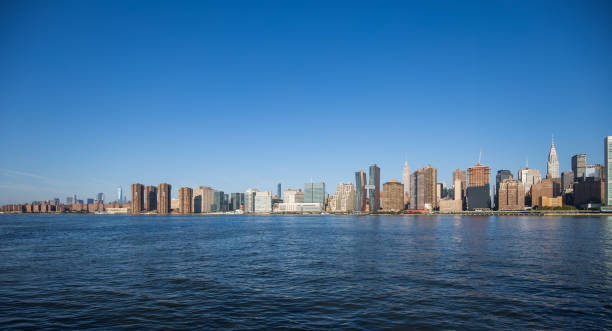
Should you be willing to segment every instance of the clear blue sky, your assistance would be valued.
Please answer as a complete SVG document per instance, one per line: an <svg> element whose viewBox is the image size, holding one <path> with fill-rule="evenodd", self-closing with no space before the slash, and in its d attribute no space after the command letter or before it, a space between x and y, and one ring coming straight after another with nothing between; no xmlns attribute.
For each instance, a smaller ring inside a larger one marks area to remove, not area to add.
<svg viewBox="0 0 612 331"><path fill-rule="evenodd" d="M229 192L242 191L250 187L273 190L279 181L284 188L303 187L303 182L324 180L330 193L339 181L354 181L354 171L378 163L383 181L400 178L405 155L412 170L431 164L438 168L439 180L450 182L452 170L476 164L480 147L483 151L482 163L490 165L493 173L502 167L516 173L529 157L529 165L545 173L546 156L554 133L562 171L570 169L570 156L587 152L589 164L603 162L603 137L612 133L612 1L398 1L303 1L195 1L4 1L0 3L0 203L29 201L77 194L82 199L101 191L114 200L118 184L128 193L130 183L158 184L165 181L177 187L207 185Z"/></svg>

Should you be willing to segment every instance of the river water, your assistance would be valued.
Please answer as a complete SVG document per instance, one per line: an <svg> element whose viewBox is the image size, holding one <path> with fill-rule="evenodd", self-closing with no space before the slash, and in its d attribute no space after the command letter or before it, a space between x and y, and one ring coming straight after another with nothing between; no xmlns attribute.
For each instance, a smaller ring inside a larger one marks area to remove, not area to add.
<svg viewBox="0 0 612 331"><path fill-rule="evenodd" d="M405 216L169 216L67 215L24 215L0 215L0 328L108 328L208 329L333 328L360 329L398 328L403 329L501 329L612 329L612 217L525 217Z"/></svg>

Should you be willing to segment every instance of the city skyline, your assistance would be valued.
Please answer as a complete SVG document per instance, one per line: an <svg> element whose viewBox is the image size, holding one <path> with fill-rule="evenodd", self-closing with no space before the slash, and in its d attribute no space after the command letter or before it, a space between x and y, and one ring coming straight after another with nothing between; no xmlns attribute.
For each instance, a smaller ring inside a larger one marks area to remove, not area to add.
<svg viewBox="0 0 612 331"><path fill-rule="evenodd" d="M167 3L138 7L137 26L132 5L69 1L47 6L26 2L8 3L0 13L5 51L0 54L2 123L0 129L0 204L73 196L91 198L101 191L109 201L120 185L127 191L133 183L172 183L172 196L177 196L179 187L205 185L231 192L243 192L250 187L274 192L279 181L285 187L299 187L310 180L329 183L354 182L354 172L375 163L381 168L380 184L401 179L405 156L411 170L435 165L439 180L451 185L452 171L474 165L482 148L482 163L490 166L492 177L499 168L517 172L527 161L545 177L551 134L554 138L560 172L571 169L570 156L585 152L589 164L603 164L600 142L612 119L611 83L612 29L605 13L610 12L610 2L566 3L555 4L522 2L509 6L491 2L451 3L441 6L431 3L353 3L349 11L343 3L330 3L323 8L308 2L245 3L238 8L225 3L191 3L178 7Z"/></svg>

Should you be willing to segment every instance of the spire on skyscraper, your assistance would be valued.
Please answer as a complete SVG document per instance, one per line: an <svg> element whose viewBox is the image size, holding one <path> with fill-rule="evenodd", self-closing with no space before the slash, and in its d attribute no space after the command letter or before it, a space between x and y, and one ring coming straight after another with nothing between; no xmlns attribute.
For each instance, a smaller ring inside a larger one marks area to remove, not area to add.
<svg viewBox="0 0 612 331"><path fill-rule="evenodd" d="M547 166L547 177L550 178L559 178L559 165L556 150L554 143L554 134L552 137L552 141L551 146L549 152Z"/></svg>

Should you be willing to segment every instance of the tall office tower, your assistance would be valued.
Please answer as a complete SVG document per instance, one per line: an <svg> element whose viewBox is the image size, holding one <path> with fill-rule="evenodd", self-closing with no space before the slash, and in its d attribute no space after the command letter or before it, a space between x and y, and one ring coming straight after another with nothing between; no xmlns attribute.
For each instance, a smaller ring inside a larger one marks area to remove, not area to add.
<svg viewBox="0 0 612 331"><path fill-rule="evenodd" d="M242 205L244 204L244 193L231 193L231 210L240 210Z"/></svg>
<svg viewBox="0 0 612 331"><path fill-rule="evenodd" d="M73 201L74 203L78 203L77 195L75 194L73 194Z"/></svg>
<svg viewBox="0 0 612 331"><path fill-rule="evenodd" d="M532 185L541 182L542 178L540 173L538 169L523 168L518 171L518 179L523 183L524 187L524 191L526 195L529 193Z"/></svg>
<svg viewBox="0 0 612 331"><path fill-rule="evenodd" d="M131 185L131 213L136 214L142 212L144 209L144 185L142 184L137 183Z"/></svg>
<svg viewBox="0 0 612 331"><path fill-rule="evenodd" d="M430 165L426 166L428 167L423 168L424 176L424 203L430 205L432 210L436 209L438 207L437 196L437 169Z"/></svg>
<svg viewBox="0 0 612 331"><path fill-rule="evenodd" d="M280 198L282 197L281 192L282 194L281 187L281 183L278 183L277 186L277 197Z"/></svg>
<svg viewBox="0 0 612 331"><path fill-rule="evenodd" d="M73 201L73 197L67 197L66 200L66 204L72 204L74 200Z"/></svg>
<svg viewBox="0 0 612 331"><path fill-rule="evenodd" d="M225 195L223 191L214 191L213 196L213 202L211 206L211 211L214 212L221 212L226 210L224 208L225 204Z"/></svg>
<svg viewBox="0 0 612 331"><path fill-rule="evenodd" d="M460 186L461 198L464 203L466 198L467 184L467 174L465 170L456 169L453 173L453 183L456 183L457 180L459 180L461 184Z"/></svg>
<svg viewBox="0 0 612 331"><path fill-rule="evenodd" d="M158 185L158 204L157 208L158 214L166 214L170 213L171 209L171 185L166 183L162 183Z"/></svg>
<svg viewBox="0 0 612 331"><path fill-rule="evenodd" d="M605 184L604 191L605 189L604 200L604 205L608 206L612 206L612 136L607 136L604 140L604 158L605 176L604 181L605 179Z"/></svg>
<svg viewBox="0 0 612 331"><path fill-rule="evenodd" d="M245 191L244 200L244 212L247 213L251 213L255 212L255 197L257 190L258 189L248 189Z"/></svg>
<svg viewBox="0 0 612 331"><path fill-rule="evenodd" d="M104 201L104 193L97 193L96 198L97 201L101 203L105 202Z"/></svg>
<svg viewBox="0 0 612 331"><path fill-rule="evenodd" d="M487 209L491 208L490 187L490 168L491 167L479 164L468 168L468 177L467 200L467 210L482 209Z"/></svg>
<svg viewBox="0 0 612 331"><path fill-rule="evenodd" d="M325 205L325 182L320 182L314 183L305 183L304 196L304 203L320 203L323 209Z"/></svg>
<svg viewBox="0 0 612 331"><path fill-rule="evenodd" d="M554 139L553 138L552 142L548 157L547 166L547 178L551 178L554 179L559 178L559 165L556 150L554 143Z"/></svg>
<svg viewBox="0 0 612 331"><path fill-rule="evenodd" d="M122 187L121 186L117 188L118 196L118 203L122 203L123 201Z"/></svg>
<svg viewBox="0 0 612 331"><path fill-rule="evenodd" d="M574 174L572 170L568 170L570 171L566 171L562 172L561 179L561 184L563 192L567 192L568 191L572 188L574 180Z"/></svg>
<svg viewBox="0 0 612 331"><path fill-rule="evenodd" d="M496 183L495 196L494 201L496 210L497 209L499 209L499 190L501 182L506 179L513 179L513 177L510 171L508 170L498 170L497 172L496 179Z"/></svg>
<svg viewBox="0 0 612 331"><path fill-rule="evenodd" d="M147 186L145 187L144 196L144 209L147 211L153 211L157 210L157 187L155 186Z"/></svg>
<svg viewBox="0 0 612 331"><path fill-rule="evenodd" d="M188 187L182 187L178 189L179 201L179 209L181 214L191 214L193 211L192 201L193 197L193 189Z"/></svg>
<svg viewBox="0 0 612 331"><path fill-rule="evenodd" d="M355 173L355 211L365 211L366 207L366 191L365 187L367 184L365 171L361 170Z"/></svg>
<svg viewBox="0 0 612 331"><path fill-rule="evenodd" d="M211 206L213 203L213 195L215 190L210 187L206 186L197 186L193 191L193 213L206 213L211 212Z"/></svg>
<svg viewBox="0 0 612 331"><path fill-rule="evenodd" d="M524 209L525 205L525 197L524 186L522 182L518 180L515 180L510 177L501 180L499 184L498 192L498 196L496 208L499 210L520 210Z"/></svg>
<svg viewBox="0 0 612 331"><path fill-rule="evenodd" d="M406 159L404 164L402 176L402 182L404 186L404 205L405 205L409 204L410 200L410 169L408 165L407 159Z"/></svg>
<svg viewBox="0 0 612 331"><path fill-rule="evenodd" d="M391 180L391 181L383 184L383 188L382 209L388 211L399 211L404 209L404 202L405 190L404 185L400 183L395 180Z"/></svg>
<svg viewBox="0 0 612 331"><path fill-rule="evenodd" d="M371 212L380 210L380 168L376 164L372 164L369 168L369 184L370 188L369 192L370 210Z"/></svg>
<svg viewBox="0 0 612 331"><path fill-rule="evenodd" d="M411 200L410 205L411 209L416 209L421 210L425 209L425 174L423 169L417 169L411 176Z"/></svg>
<svg viewBox="0 0 612 331"><path fill-rule="evenodd" d="M572 157L572 170L574 174L574 182L578 182L583 181L586 176L586 154L578 154L573 156Z"/></svg>
<svg viewBox="0 0 612 331"><path fill-rule="evenodd" d="M263 212L267 213L272 211L272 192L266 191L257 191L255 192L254 201L254 212L259 212L259 213Z"/></svg>

